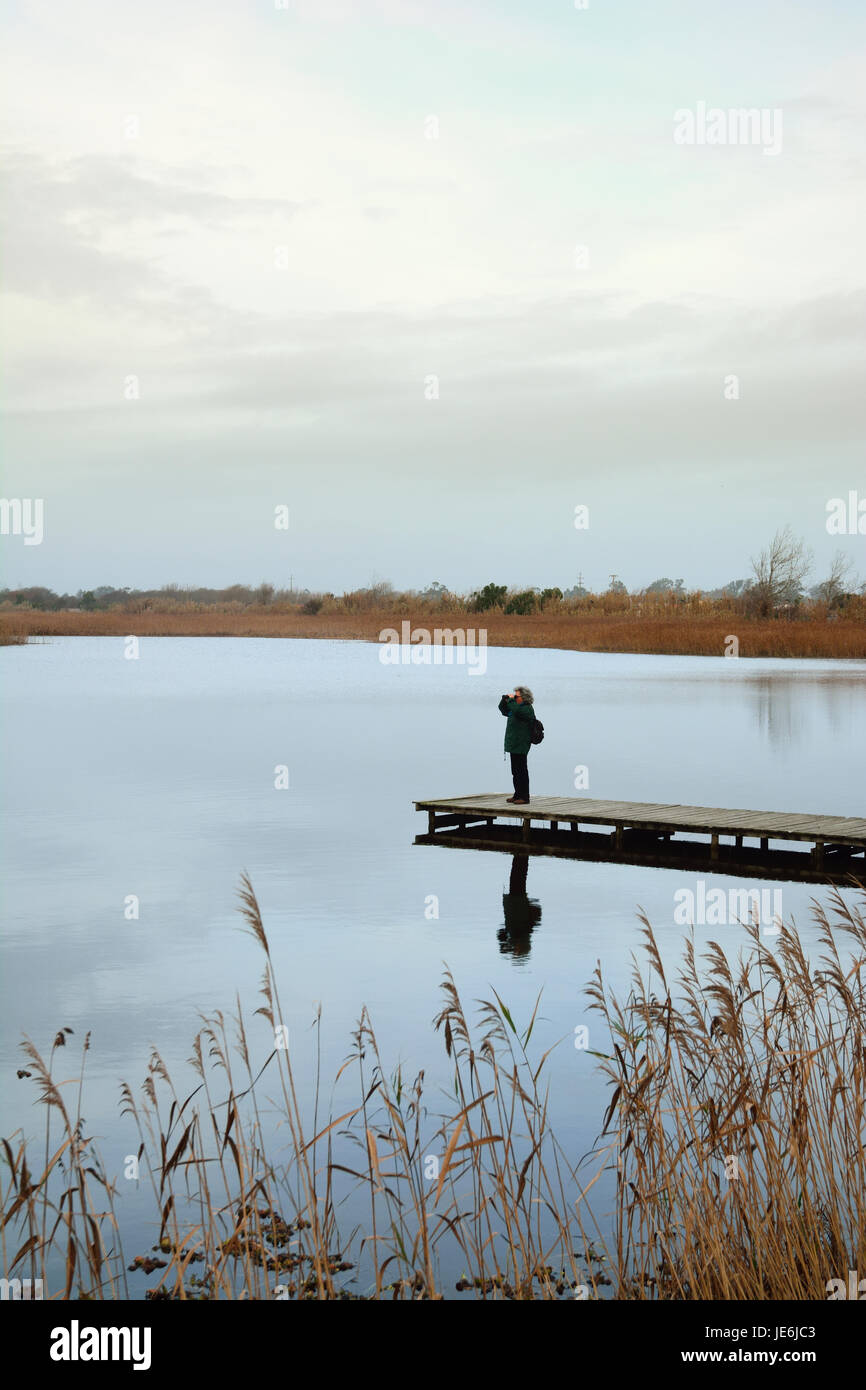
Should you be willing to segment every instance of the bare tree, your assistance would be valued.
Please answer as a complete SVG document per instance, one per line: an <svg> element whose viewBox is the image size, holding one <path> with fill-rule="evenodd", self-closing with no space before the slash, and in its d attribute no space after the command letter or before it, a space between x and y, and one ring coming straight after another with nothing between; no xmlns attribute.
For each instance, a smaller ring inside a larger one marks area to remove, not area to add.
<svg viewBox="0 0 866 1390"><path fill-rule="evenodd" d="M811 591L815 597L820 599L832 606L840 599L842 595L850 590L856 582L856 578L852 575L853 565L853 560L841 550L837 550L833 558L828 576Z"/></svg>
<svg viewBox="0 0 866 1390"><path fill-rule="evenodd" d="M762 616L771 615L781 608L798 604L803 595L803 583L813 564L812 553L801 538L796 538L788 525L777 532L769 546L751 560L754 579L749 591L750 600Z"/></svg>

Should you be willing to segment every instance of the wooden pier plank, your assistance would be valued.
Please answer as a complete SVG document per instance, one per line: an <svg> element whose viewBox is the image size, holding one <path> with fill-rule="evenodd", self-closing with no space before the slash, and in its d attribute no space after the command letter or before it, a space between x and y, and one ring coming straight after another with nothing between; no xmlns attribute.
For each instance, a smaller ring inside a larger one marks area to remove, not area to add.
<svg viewBox="0 0 866 1390"><path fill-rule="evenodd" d="M415 808L441 815L452 813L516 818L526 822L555 820L572 825L582 823L660 832L692 831L712 835L741 835L764 839L828 840L848 845L866 845L866 818L760 810L614 801L577 797L533 797L528 807L509 805L505 794L485 794L414 802Z"/></svg>

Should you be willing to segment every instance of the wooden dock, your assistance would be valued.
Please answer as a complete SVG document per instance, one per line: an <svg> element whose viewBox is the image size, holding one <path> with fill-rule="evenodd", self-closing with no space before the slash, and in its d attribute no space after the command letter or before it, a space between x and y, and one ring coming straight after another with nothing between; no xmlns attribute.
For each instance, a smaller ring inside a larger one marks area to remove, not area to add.
<svg viewBox="0 0 866 1390"><path fill-rule="evenodd" d="M841 883L854 879L866 884L866 819L812 814L595 800L584 798L533 797L528 806L510 806L504 793L414 802L415 810L428 812L428 833L416 836L415 843L648 865L654 867L675 867L764 878ZM809 848L791 848L791 843Z"/></svg>

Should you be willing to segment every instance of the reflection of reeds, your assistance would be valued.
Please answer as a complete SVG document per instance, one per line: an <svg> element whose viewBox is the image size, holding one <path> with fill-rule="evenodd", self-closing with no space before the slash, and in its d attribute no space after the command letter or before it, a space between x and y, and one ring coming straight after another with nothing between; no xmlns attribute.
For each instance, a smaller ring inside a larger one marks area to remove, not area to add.
<svg viewBox="0 0 866 1390"><path fill-rule="evenodd" d="M599 1163L612 1153L618 1191L608 1251L586 1197L598 1174L583 1184L550 1130L544 1070L549 1054L529 1055L538 1007L521 1033L500 997L482 1004L477 1025L470 1026L453 977L447 972L437 1019L451 1069L445 1112L429 1121L423 1070L410 1082L382 1065L371 1020L364 1009L338 1077L354 1074L354 1102L323 1120L317 1074L310 1126L302 1113L266 934L251 883L243 877L240 909L266 960L259 1009L271 1032L268 1056L254 1066L243 1011L204 1018L190 1060L200 1084L181 1100L163 1059L154 1052L139 1096L124 1084L121 1105L138 1129L138 1160L154 1201L156 1245L128 1267L156 1277L148 1298L441 1298L455 1286L486 1298L544 1299L609 1292L620 1298L823 1298L827 1280L866 1266L863 1153L866 1082L862 969L866 964L866 919L834 893L829 917L816 908L822 957L814 971L793 928L783 928L773 953L749 926L750 952L734 968L712 942L701 974L688 942L674 1000L648 923L643 919L650 984L639 976L625 1005L607 992L599 969L588 990L611 1035L601 1061L615 1087L605 1120ZM23 1139L3 1140L2 1247L6 1277L43 1278L52 1297L130 1297L116 1208L117 1185L108 1178L82 1120L83 1059L74 1114L53 1071L63 1029L46 1062L28 1040L22 1076L36 1080L46 1112L45 1156L36 1177ZM348 1200L356 1217L368 1202L363 1226L344 1238L337 1217ZM853 960L841 958L834 937L840 930L854 942ZM279 1159L271 1157L281 1125L289 1131ZM736 1157L738 1176L726 1178L723 1164ZM47 1282L62 1267L62 1290Z"/></svg>
<svg viewBox="0 0 866 1390"><path fill-rule="evenodd" d="M648 921L642 917L647 979L635 967L633 992L624 1006L606 996L599 970L590 991L610 1030L614 1048L603 1064L615 1088L604 1130L615 1138L618 1156L617 1253L626 1296L702 1299L824 1299L828 1280L866 1269L866 992L866 919L834 890L828 910L814 908L821 954L818 969L810 965L796 930L786 927L769 943L762 941L757 924L743 924L752 944L732 966L717 943L709 942L702 974L697 971L692 943L687 941L675 1001ZM837 936L853 942L852 957L839 955Z"/></svg>
<svg viewBox="0 0 866 1390"><path fill-rule="evenodd" d="M731 635L737 636L741 657L844 658L866 659L866 608L852 609L852 615L829 622L823 609L795 621L742 617L725 605L707 602L673 611L661 605L619 610L602 597L589 603L551 604L544 611L521 616L507 615L500 609L479 612L430 606L408 599L387 608L341 606L340 600L326 600L315 613L304 613L299 606L239 608L165 605L165 610L126 611L116 608L92 612L27 610L28 629L35 635L95 635L284 637L377 642L383 629L399 629L405 619L416 629L485 630L487 645L593 651L724 656ZM19 615L0 611L0 639L22 621Z"/></svg>

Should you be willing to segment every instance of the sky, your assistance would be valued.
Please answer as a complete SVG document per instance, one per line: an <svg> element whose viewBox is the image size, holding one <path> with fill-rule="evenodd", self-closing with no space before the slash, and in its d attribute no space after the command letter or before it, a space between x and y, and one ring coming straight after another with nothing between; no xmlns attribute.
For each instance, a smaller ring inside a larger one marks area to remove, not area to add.
<svg viewBox="0 0 866 1390"><path fill-rule="evenodd" d="M827 503L855 492L866 502L864 339L866 335L866 9L861 4L698 0L554 0L147 0L82 0L81 4L11 3L3 23L0 388L3 498L43 499L42 543L0 535L0 584L72 591L95 587L261 583L338 592L382 580L410 589L438 581L461 593L486 583L606 587L612 573L633 589L664 575L709 589L750 573L749 560L786 524L814 550L816 582L842 548L866 579L866 534L828 535ZM738 127L737 109L763 112L762 127ZM288 508L288 528L275 526L276 508Z"/></svg>

